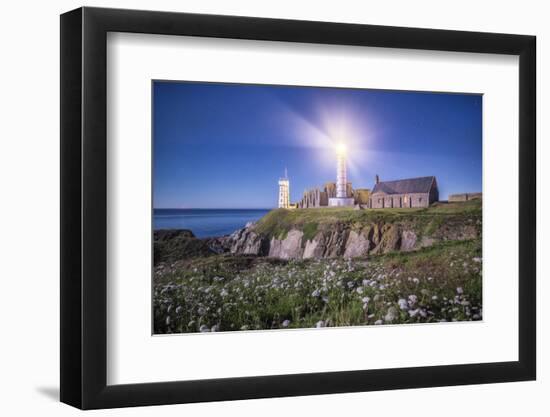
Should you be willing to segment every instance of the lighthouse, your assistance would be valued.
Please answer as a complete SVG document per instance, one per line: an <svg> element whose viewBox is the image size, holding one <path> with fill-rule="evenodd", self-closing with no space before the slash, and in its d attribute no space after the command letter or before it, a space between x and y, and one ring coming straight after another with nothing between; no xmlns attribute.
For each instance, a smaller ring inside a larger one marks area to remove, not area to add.
<svg viewBox="0 0 550 417"><path fill-rule="evenodd" d="M336 197L329 198L329 206L337 207L344 206L354 206L354 199L347 196L347 175L346 156L347 150L345 144L339 143L336 147L336 157L337 161L336 178Z"/></svg>
<svg viewBox="0 0 550 417"><path fill-rule="evenodd" d="M279 185L279 198L278 207L287 209L290 208L289 185L289 181L287 173L287 169L285 167L285 176L282 178L280 178L278 183Z"/></svg>

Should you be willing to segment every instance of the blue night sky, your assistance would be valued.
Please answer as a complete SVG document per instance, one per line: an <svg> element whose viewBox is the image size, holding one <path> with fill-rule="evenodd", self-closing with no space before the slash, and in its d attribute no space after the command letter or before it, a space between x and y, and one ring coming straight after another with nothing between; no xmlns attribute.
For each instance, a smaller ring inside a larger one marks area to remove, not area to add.
<svg viewBox="0 0 550 417"><path fill-rule="evenodd" d="M335 143L346 143L348 158L348 179L355 188L373 188L376 173L384 180L436 175L441 199L445 200L452 193L482 191L482 97L478 95L410 92L374 90L231 84L170 82L155 81L153 85L154 208L271 208L277 206L278 180L287 168L290 181L291 202L299 201L305 189L322 186L326 182L335 180L336 172Z"/></svg>

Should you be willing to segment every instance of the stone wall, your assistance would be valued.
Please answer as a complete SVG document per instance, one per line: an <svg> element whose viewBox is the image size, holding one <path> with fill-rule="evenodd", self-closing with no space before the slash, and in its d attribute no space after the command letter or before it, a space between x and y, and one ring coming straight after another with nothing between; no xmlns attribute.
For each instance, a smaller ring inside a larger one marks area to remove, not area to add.
<svg viewBox="0 0 550 417"><path fill-rule="evenodd" d="M459 194L455 194L449 195L449 197L448 201L451 202L461 202L478 199L482 199L482 193L463 193Z"/></svg>
<svg viewBox="0 0 550 417"><path fill-rule="evenodd" d="M314 189L305 191L302 199L297 205L298 208L312 208L324 206L328 205L328 200L327 193L318 189Z"/></svg>
<svg viewBox="0 0 550 417"><path fill-rule="evenodd" d="M429 207L430 201L430 197L429 193L419 193L397 194L388 195L380 193L376 193L370 197L369 207L374 209L389 208L420 208Z"/></svg>

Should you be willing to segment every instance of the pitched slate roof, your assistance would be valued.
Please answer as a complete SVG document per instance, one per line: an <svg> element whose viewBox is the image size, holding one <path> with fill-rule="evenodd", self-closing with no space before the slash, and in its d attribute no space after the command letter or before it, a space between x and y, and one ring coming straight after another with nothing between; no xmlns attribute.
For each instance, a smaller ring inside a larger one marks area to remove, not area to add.
<svg viewBox="0 0 550 417"><path fill-rule="evenodd" d="M430 176L426 177L423 177L390 181L381 181L375 185L372 194L379 192L379 193L392 194L419 193L429 193L432 184L435 180L435 176Z"/></svg>

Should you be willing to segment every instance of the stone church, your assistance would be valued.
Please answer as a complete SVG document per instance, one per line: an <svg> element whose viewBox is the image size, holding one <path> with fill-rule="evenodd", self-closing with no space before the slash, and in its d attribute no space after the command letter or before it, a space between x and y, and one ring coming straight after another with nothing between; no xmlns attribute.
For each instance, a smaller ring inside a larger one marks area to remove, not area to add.
<svg viewBox="0 0 550 417"><path fill-rule="evenodd" d="M432 176L390 181L380 181L377 174L374 188L370 194L368 207L373 209L384 208L417 208L428 207L430 204L439 200L439 195L436 178Z"/></svg>

